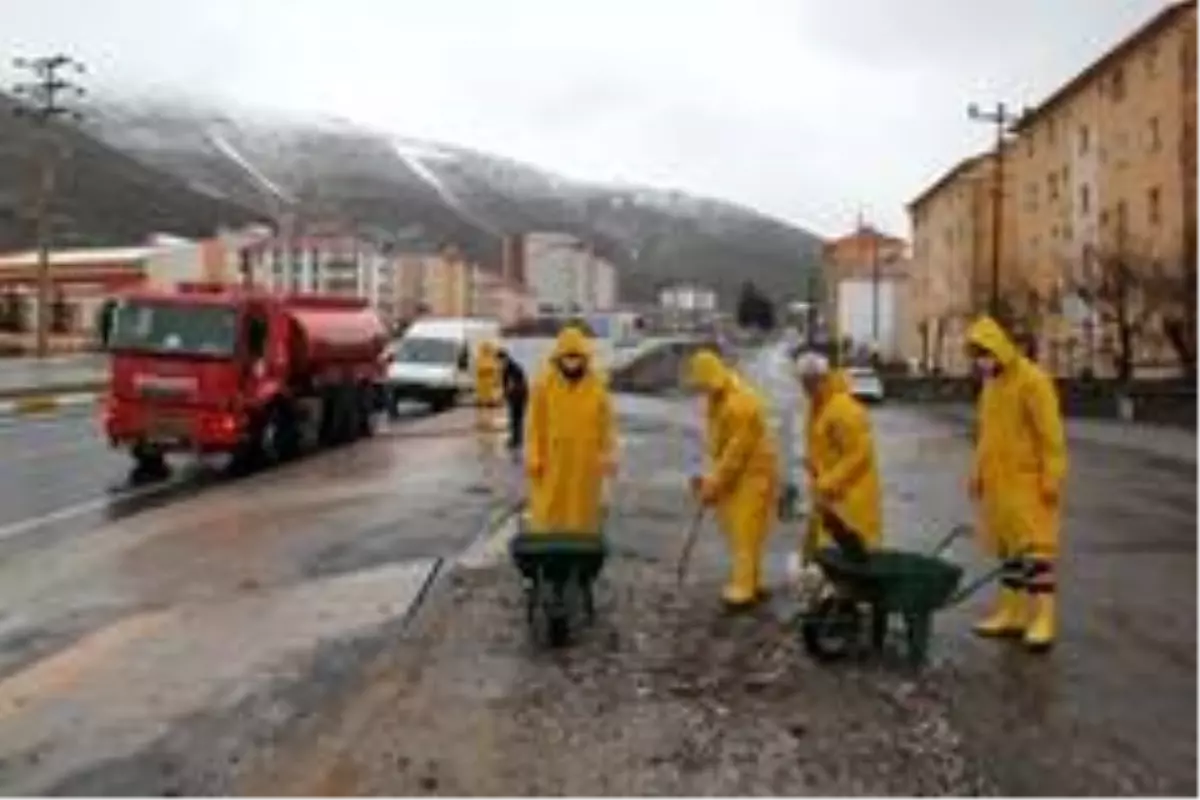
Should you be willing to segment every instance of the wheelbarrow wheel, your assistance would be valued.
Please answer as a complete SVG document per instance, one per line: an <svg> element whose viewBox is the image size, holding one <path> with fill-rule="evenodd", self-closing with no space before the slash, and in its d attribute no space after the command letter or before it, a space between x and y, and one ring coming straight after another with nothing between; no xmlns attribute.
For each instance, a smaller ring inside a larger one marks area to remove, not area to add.
<svg viewBox="0 0 1200 800"><path fill-rule="evenodd" d="M827 663L842 660L854 653L859 643L861 624L861 615L857 602L847 598L834 596L822 599L812 611L805 615L801 625L801 633L806 650L816 660Z"/></svg>

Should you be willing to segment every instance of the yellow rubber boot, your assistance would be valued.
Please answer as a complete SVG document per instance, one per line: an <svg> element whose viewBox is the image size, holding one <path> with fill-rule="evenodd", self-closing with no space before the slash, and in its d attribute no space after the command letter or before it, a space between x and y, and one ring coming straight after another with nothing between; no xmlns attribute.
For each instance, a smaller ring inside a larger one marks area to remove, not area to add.
<svg viewBox="0 0 1200 800"><path fill-rule="evenodd" d="M722 593L722 598L727 607L733 609L744 608L755 605L759 600L758 575L759 577L758 549L755 545L753 533L745 530L734 530L727 533L731 559L731 566L729 579Z"/></svg>
<svg viewBox="0 0 1200 800"><path fill-rule="evenodd" d="M1041 652L1048 650L1053 646L1056 635L1056 596L1051 590L1032 594L1033 610L1033 616L1024 636L1024 645L1032 651Z"/></svg>
<svg viewBox="0 0 1200 800"><path fill-rule="evenodd" d="M1026 610L1025 595L1019 588L1005 586L1000 589L996 607L993 613L976 624L973 629L976 634L985 637L1019 637L1025 632Z"/></svg>

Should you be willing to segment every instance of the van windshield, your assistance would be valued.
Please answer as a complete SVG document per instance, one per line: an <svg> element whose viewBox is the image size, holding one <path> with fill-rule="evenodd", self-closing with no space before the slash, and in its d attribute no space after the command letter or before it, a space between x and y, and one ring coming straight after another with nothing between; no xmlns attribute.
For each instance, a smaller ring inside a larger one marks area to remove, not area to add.
<svg viewBox="0 0 1200 800"><path fill-rule="evenodd" d="M399 342L392 360L399 363L420 364L457 364L459 353L459 344L450 340L413 337L404 339Z"/></svg>

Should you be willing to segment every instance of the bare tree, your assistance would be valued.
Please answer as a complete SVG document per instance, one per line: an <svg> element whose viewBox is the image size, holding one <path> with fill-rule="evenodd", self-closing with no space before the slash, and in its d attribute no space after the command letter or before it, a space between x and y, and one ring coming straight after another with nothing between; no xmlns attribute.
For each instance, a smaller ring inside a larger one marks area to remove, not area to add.
<svg viewBox="0 0 1200 800"><path fill-rule="evenodd" d="M1165 276L1160 263L1123 247L1110 251L1095 252L1091 260L1090 280L1083 280L1071 288L1096 311L1102 326L1111 329L1115 335L1113 362L1119 381L1125 382L1132 378L1139 344L1158 333L1165 333L1166 321L1180 315L1187 302L1181 302L1178 280ZM1194 288L1189 301L1194 305Z"/></svg>

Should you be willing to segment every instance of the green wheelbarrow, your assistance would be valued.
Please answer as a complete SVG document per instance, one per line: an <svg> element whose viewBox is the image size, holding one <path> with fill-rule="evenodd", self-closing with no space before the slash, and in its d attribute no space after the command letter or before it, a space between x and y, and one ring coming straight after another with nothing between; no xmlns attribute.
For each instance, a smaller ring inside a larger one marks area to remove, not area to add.
<svg viewBox="0 0 1200 800"><path fill-rule="evenodd" d="M813 556L828 586L815 604L800 615L800 630L806 650L818 661L830 662L866 652L880 654L884 650L892 619L899 618L903 623L905 654L910 665L920 667L926 662L934 614L938 611L956 605L999 576L1003 568L999 566L961 587L963 569L939 556L957 539L971 531L970 526L956 526L928 554L887 549L856 553L840 547L822 548ZM870 648L863 647L868 633Z"/></svg>
<svg viewBox="0 0 1200 800"><path fill-rule="evenodd" d="M543 533L532 533L521 530L511 541L509 547L511 557L523 577L526 619L535 643L557 648L568 644L576 630L593 622L595 618L593 586L602 569L607 556L607 545L603 535Z"/></svg>

